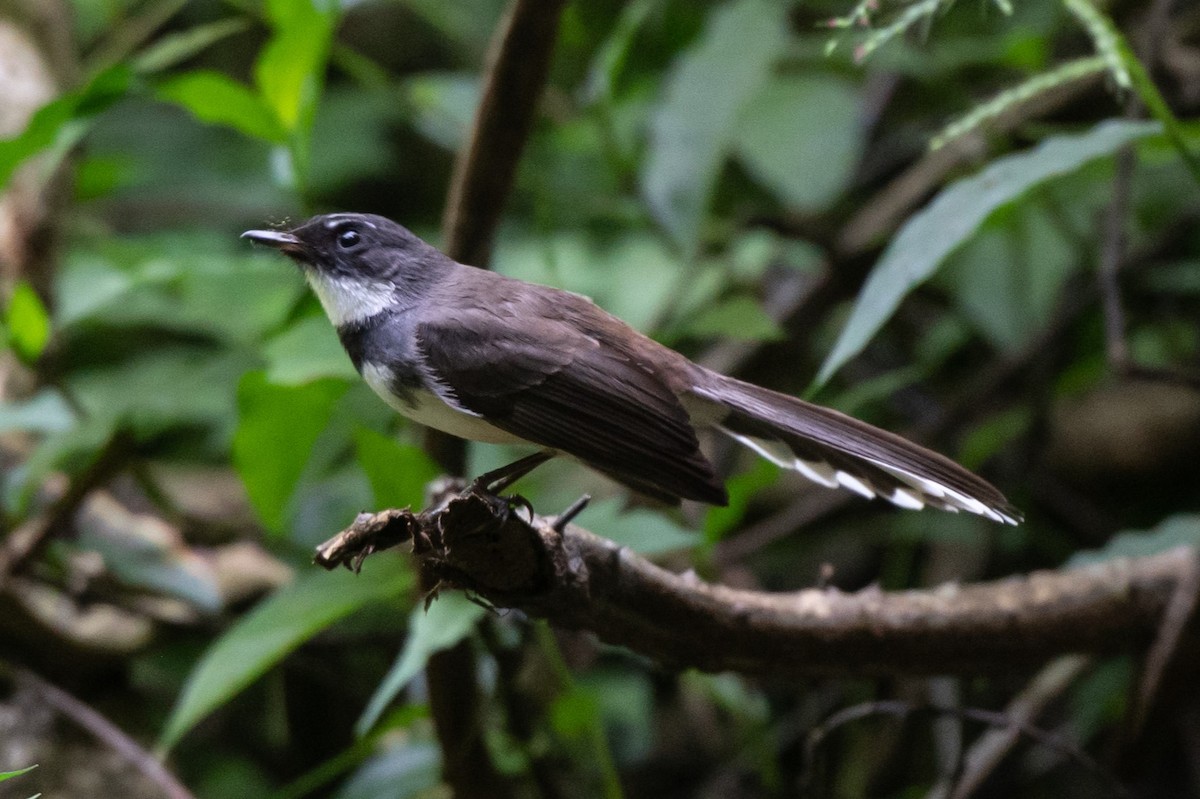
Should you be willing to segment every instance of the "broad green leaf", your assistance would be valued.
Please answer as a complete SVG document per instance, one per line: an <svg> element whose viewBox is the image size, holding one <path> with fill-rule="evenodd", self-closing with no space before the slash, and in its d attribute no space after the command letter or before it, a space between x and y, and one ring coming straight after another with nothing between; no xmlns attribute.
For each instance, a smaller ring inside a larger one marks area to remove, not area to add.
<svg viewBox="0 0 1200 799"><path fill-rule="evenodd" d="M225 342L247 344L257 348L263 336L276 329L287 319L304 287L291 265L270 254L254 252L237 244L230 236L176 234L90 241L69 252L67 266L59 279L56 321L64 326L85 322L124 327L144 327L192 333Z"/></svg>
<svg viewBox="0 0 1200 799"><path fill-rule="evenodd" d="M238 379L256 363L252 353L201 345L189 346L163 344L115 361L77 369L64 378L69 390L86 415L98 419L108 419L121 426L128 426L138 436L149 437L182 427L206 427L210 430L212 449L223 449L228 443L236 410L235 398Z"/></svg>
<svg viewBox="0 0 1200 799"><path fill-rule="evenodd" d="M576 521L580 526L600 536L607 538L640 554L650 556L692 547L700 542L697 534L682 527L660 512L644 509L623 510L623 501L615 498L590 504Z"/></svg>
<svg viewBox="0 0 1200 799"><path fill-rule="evenodd" d="M269 382L278 385L299 385L317 379L327 377L354 379L357 375L352 363L340 343L333 327L323 315L314 315L303 318L266 343L263 352L267 361L267 377Z"/></svg>
<svg viewBox="0 0 1200 799"><path fill-rule="evenodd" d="M251 89L219 72L207 70L198 70L173 77L159 84L155 92L159 99L182 106L203 122L231 127L247 135L273 143L283 143L287 135L272 111Z"/></svg>
<svg viewBox="0 0 1200 799"><path fill-rule="evenodd" d="M48 314L44 305L34 289L28 282L21 280L16 283L4 311L3 320L9 344L21 359L27 363L32 363L38 359L49 341L51 328Z"/></svg>
<svg viewBox="0 0 1200 799"><path fill-rule="evenodd" d="M266 6L275 32L260 54L254 69L255 82L263 98L285 131L291 133L302 127L306 128L311 124L312 114L323 80L323 74L333 32L334 15L316 9L310 0L272 0Z"/></svg>
<svg viewBox="0 0 1200 799"><path fill-rule="evenodd" d="M769 76L772 65L787 47L787 5L773 0L736 0L714 10L699 41L677 62L667 80L664 99L652 118L650 140L642 178L642 190L653 213L688 257L696 254L701 227L720 169L731 147L741 113Z"/></svg>
<svg viewBox="0 0 1200 799"><path fill-rule="evenodd" d="M1054 320L1065 281L1079 268L1083 258L1072 230L1089 230L1101 205L1109 201L1111 170L1086 167L1032 197L995 212L967 242L949 257L933 280L953 297L963 314L996 350L1013 352L1025 346Z"/></svg>
<svg viewBox="0 0 1200 799"><path fill-rule="evenodd" d="M683 266L678 256L673 254L662 238L648 233L632 234L602 243L583 233L566 232L548 237L523 237L502 241L496 252L495 267L501 273L525 280L554 286L585 295L635 328L646 330L662 317L669 305L676 301L680 283L678 275Z"/></svg>
<svg viewBox="0 0 1200 799"><path fill-rule="evenodd" d="M700 338L717 337L746 341L768 341L782 339L784 335L778 323L769 316L755 299L745 295L735 295L702 308L685 320L678 331L680 335Z"/></svg>
<svg viewBox="0 0 1200 799"><path fill-rule="evenodd" d="M815 384L823 384L847 361L859 353L909 292L929 278L953 251L962 245L994 211L1008 204L1039 183L1069 173L1095 159L1112 154L1123 145L1159 132L1158 123L1108 120L1084 134L1053 136L1029 151L1000 158L976 175L957 181L941 192L927 207L912 217L892 242L870 275L836 344L819 371Z"/></svg>
<svg viewBox="0 0 1200 799"><path fill-rule="evenodd" d="M251 503L269 530L280 532L284 526L287 506L312 453L313 445L327 425L335 403L347 389L346 381L326 379L299 386L279 386L268 383L264 372L252 372L245 375L238 389L239 420L233 443L233 461L246 487Z"/></svg>
<svg viewBox="0 0 1200 799"><path fill-rule="evenodd" d="M413 609L409 623L409 634L399 656L371 698L366 709L356 725L356 733L360 736L366 735L376 723L387 706L424 667L431 655L455 645L465 638L487 611L482 605L470 601L463 592L448 591L440 594L427 611L421 605Z"/></svg>
<svg viewBox="0 0 1200 799"><path fill-rule="evenodd" d="M1068 561L1068 567L1077 567L1106 561L1119 557L1140 557L1156 554L1180 546L1200 547L1200 514L1179 514L1167 518L1149 530L1127 530L1114 535L1103 548L1075 553Z"/></svg>
<svg viewBox="0 0 1200 799"><path fill-rule="evenodd" d="M39 109L31 118L24 131L16 137L0 141L0 191L6 186L16 168L28 157L52 147L64 152L82 137L91 119L124 97L130 87L132 74L127 66L116 66L100 72L81 88L63 95Z"/></svg>
<svg viewBox="0 0 1200 799"><path fill-rule="evenodd" d="M200 720L253 682L297 647L337 621L369 604L388 601L401 596L413 586L412 573L390 560L373 570L370 565L359 575L346 571L311 573L275 593L242 618L210 647L188 679L182 693L165 726L159 742L160 750L169 750Z"/></svg>
<svg viewBox="0 0 1200 799"><path fill-rule="evenodd" d="M782 202L793 208L809 212L823 209L836 199L850 180L863 146L858 93L848 81L829 75L807 73L782 75L771 79L750 102L740 120L735 145L738 155L750 173L762 184L776 193Z"/></svg>
<svg viewBox="0 0 1200 799"><path fill-rule="evenodd" d="M13 771L0 772L0 782L2 782L24 774L29 772L38 767L37 764L25 768Z"/></svg>
<svg viewBox="0 0 1200 799"><path fill-rule="evenodd" d="M390 437L365 428L360 428L354 433L359 464L366 473L373 490L376 507L381 508L421 507L423 503L425 486L441 473L441 469L418 447L402 444Z"/></svg>

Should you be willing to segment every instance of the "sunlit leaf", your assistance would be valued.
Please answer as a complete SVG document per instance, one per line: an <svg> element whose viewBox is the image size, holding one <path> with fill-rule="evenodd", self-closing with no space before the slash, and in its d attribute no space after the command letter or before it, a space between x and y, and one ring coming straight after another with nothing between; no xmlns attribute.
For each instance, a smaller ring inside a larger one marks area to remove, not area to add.
<svg viewBox="0 0 1200 799"><path fill-rule="evenodd" d="M266 526L273 531L281 531L284 525L286 508L309 459L315 442L327 425L335 403L346 391L348 384L344 381L326 379L299 386L281 386L270 384L263 372L251 372L243 378L238 389L239 420L233 443L233 461L246 487L251 503Z"/></svg>
<svg viewBox="0 0 1200 799"><path fill-rule="evenodd" d="M156 94L160 99L182 106L203 122L229 126L250 136L274 143L286 141L286 134L273 112L254 91L221 73L208 70L198 70L173 77L157 85Z"/></svg>
<svg viewBox="0 0 1200 799"><path fill-rule="evenodd" d="M267 5L274 33L260 54L254 69L255 82L262 96L283 128L289 132L311 123L311 116L323 79L323 74L333 32L333 15L318 10L310 0L271 0Z"/></svg>
<svg viewBox="0 0 1200 799"><path fill-rule="evenodd" d="M372 570L370 563L360 576L345 570L328 573L313 572L275 593L242 618L210 647L190 676L160 738L159 749L168 750L200 720L249 685L298 646L338 620L367 605L396 598L408 591L413 581L411 572L391 560Z"/></svg>
<svg viewBox="0 0 1200 799"><path fill-rule="evenodd" d="M955 249L964 243L994 211L1008 204L1039 183L1073 171L1092 160L1111 154L1123 145L1159 132L1157 123L1108 120L1085 134L1054 136L1031 150L999 158L979 173L950 185L902 228L871 273L836 344L821 368L815 383L822 384L848 360L858 354L890 317L908 293L929 278Z"/></svg>
<svg viewBox="0 0 1200 799"><path fill-rule="evenodd" d="M44 350L50 338L50 320L46 309L34 288L27 281L21 280L16 283L4 311L3 320L9 344L22 360L29 363L37 360Z"/></svg>
<svg viewBox="0 0 1200 799"><path fill-rule="evenodd" d="M421 606L414 608L409 621L409 634L400 655L376 690L355 729L358 735L366 735L376 723L387 706L424 667L431 655L455 645L471 633L476 623L488 611L481 605L470 601L463 593L447 591L440 594L427 611Z"/></svg>
<svg viewBox="0 0 1200 799"><path fill-rule="evenodd" d="M642 189L654 214L675 239L678 246L689 256L696 252L702 222L721 167L730 149L741 112L763 85L775 60L783 53L787 43L787 5L770 0L736 0L715 10L701 39L678 61L667 81L664 100L651 120L651 137L642 176Z"/></svg>

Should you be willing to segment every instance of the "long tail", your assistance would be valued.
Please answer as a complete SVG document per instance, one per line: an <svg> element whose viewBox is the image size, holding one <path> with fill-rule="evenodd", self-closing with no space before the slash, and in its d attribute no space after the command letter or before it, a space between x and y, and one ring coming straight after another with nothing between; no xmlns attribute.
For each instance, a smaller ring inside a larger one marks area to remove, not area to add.
<svg viewBox="0 0 1200 799"><path fill-rule="evenodd" d="M782 467L791 469L824 486L845 488L869 498L877 495L903 508L920 509L926 505L954 512L963 510L1014 526L1023 520L1022 514L991 484L942 455L836 411L709 371L703 384L694 389L696 396L722 406L727 412L717 425L724 433Z"/></svg>

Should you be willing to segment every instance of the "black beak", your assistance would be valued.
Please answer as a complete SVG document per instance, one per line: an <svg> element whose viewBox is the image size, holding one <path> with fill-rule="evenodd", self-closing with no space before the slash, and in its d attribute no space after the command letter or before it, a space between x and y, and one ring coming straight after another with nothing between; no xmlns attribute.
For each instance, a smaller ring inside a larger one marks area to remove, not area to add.
<svg viewBox="0 0 1200 799"><path fill-rule="evenodd" d="M300 261L307 262L311 260L310 250L303 240L294 234L289 232L269 230L250 230L242 233L241 238L277 249L284 254Z"/></svg>
<svg viewBox="0 0 1200 799"><path fill-rule="evenodd" d="M276 248L285 252L299 250L303 247L303 242L293 234L288 232L265 230L250 230L241 234L241 238Z"/></svg>

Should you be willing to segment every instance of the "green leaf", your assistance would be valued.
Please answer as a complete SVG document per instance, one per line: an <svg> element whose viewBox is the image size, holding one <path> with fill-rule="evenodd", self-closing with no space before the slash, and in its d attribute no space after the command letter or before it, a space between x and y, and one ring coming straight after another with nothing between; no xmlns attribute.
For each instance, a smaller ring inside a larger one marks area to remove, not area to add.
<svg viewBox="0 0 1200 799"><path fill-rule="evenodd" d="M765 459L759 458L751 470L734 475L725 482L729 496L729 504L725 507L713 507L708 510L704 523L704 538L707 543L714 543L720 540L725 534L740 524L750 503L758 493L775 482L781 473L781 469Z"/></svg>
<svg viewBox="0 0 1200 799"><path fill-rule="evenodd" d="M368 476L374 495L376 506L380 508L420 507L423 503L425 486L440 474L441 470L420 448L399 443L390 437L366 428L360 428L354 432L358 461Z"/></svg>
<svg viewBox="0 0 1200 799"><path fill-rule="evenodd" d="M297 647L337 621L370 604L394 599L409 591L414 581L411 572L399 567L399 561L390 561L373 573L370 563L360 576L347 571L311 573L275 593L243 617L211 646L189 677L181 695L166 724L158 745L160 750L169 750L200 720L253 682Z"/></svg>
<svg viewBox="0 0 1200 799"><path fill-rule="evenodd" d="M487 611L483 606L470 601L463 592L442 592L427 611L421 606L414 609L410 617L408 637L399 656L371 698L366 709L356 725L356 733L360 736L366 735L376 723L387 706L398 694L424 667L431 655L455 645L469 635L478 621Z"/></svg>
<svg viewBox="0 0 1200 799"><path fill-rule="evenodd" d="M1060 304L1064 282L1077 270L1080 258L1077 242L1065 228L1063 205L1079 212L1088 220L1075 229L1085 229L1101 202L1107 201L1109 177L1092 175L1093 170L1085 169L1054 186L1069 190L1055 193L1062 201L1041 202L1039 196L994 213L977 233L947 260L936 277L938 287L947 289L965 316L996 350L1011 352L1021 349L1051 323Z"/></svg>
<svg viewBox="0 0 1200 799"><path fill-rule="evenodd" d="M667 80L664 99L651 120L651 135L642 178L642 189L653 213L690 258L697 251L701 226L721 167L731 147L740 114L768 78L772 65L787 47L787 5L773 0L736 0L713 11L701 39L678 62Z"/></svg>
<svg viewBox="0 0 1200 799"><path fill-rule="evenodd" d="M244 18L229 18L201 25L176 33L163 36L147 48L134 59L134 68L142 74L158 72L182 62L188 60L222 39L249 29L249 20Z"/></svg>
<svg viewBox="0 0 1200 799"><path fill-rule="evenodd" d="M578 521L581 526L598 535L605 537L642 555L651 556L693 547L699 542L697 535L674 522L662 513L645 509L623 510L623 502L616 498L590 504Z"/></svg>
<svg viewBox="0 0 1200 799"><path fill-rule="evenodd" d="M272 110L251 89L221 73L207 70L197 70L176 76L159 84L155 93L159 99L182 106L202 122L229 126L249 136L273 143L286 142L286 133Z"/></svg>
<svg viewBox="0 0 1200 799"><path fill-rule="evenodd" d="M354 379L357 375L352 363L340 343L333 327L323 315L314 315L303 318L268 342L263 351L267 361L267 377L269 382L278 385L299 385L317 379L327 377Z"/></svg>
<svg viewBox="0 0 1200 799"><path fill-rule="evenodd" d="M250 252L242 247L232 250L229 236L175 233L133 238L108 238L91 241L71 251L58 285L56 320L65 327L85 322L124 327L164 329L202 336L224 342L246 344L256 349L264 335L277 329L287 319L304 289L301 280L288 265L272 254Z"/></svg>
<svg viewBox="0 0 1200 799"><path fill-rule="evenodd" d="M31 771L37 767L37 764L25 768L13 771L0 772L0 782L22 775Z"/></svg>
<svg viewBox="0 0 1200 799"><path fill-rule="evenodd" d="M755 299L745 295L736 295L706 306L687 318L681 327L680 335L702 338L719 337L745 341L769 341L783 338L784 334L778 323L766 313Z"/></svg>
<svg viewBox="0 0 1200 799"><path fill-rule="evenodd" d="M1200 547L1200 514L1179 514L1167 518L1149 530L1129 530L1118 533L1101 549L1078 552L1069 559L1067 565L1073 568L1106 561L1120 557L1141 557L1161 553L1179 546Z"/></svg>
<svg viewBox="0 0 1200 799"><path fill-rule="evenodd" d="M255 82L264 100L287 133L309 127L322 80L333 32L333 14L318 11L310 0L271 0L266 6L275 32L260 54L254 68Z"/></svg>
<svg viewBox="0 0 1200 799"><path fill-rule="evenodd" d="M683 264L661 237L646 233L636 233L604 241L576 232L564 232L554 236L525 237L503 242L496 252L495 264L498 272L525 280L551 285L588 296L604 309L616 315L635 328L645 330L661 319L669 305L677 300L680 282L678 276Z"/></svg>
<svg viewBox="0 0 1200 799"><path fill-rule="evenodd" d="M284 528L286 509L312 452L313 445L328 423L335 403L346 391L348 384L344 381L326 379L299 386L281 386L270 384L263 372L251 372L244 376L238 389L239 420L233 443L233 461L245 485L251 503L267 528L277 532Z"/></svg>
<svg viewBox="0 0 1200 799"><path fill-rule="evenodd" d="M851 358L857 355L890 317L907 294L934 274L949 254L965 242L991 214L1042 182L1072 172L1092 160L1109 155L1127 143L1155 134L1162 128L1156 123L1108 120L1084 134L1051 137L1031 150L1000 158L977 174L958 181L943 190L927 207L912 217L895 238L871 273L835 346L820 369L814 384L821 385Z"/></svg>
<svg viewBox="0 0 1200 799"><path fill-rule="evenodd" d="M772 78L752 100L740 120L735 145L738 155L752 176L774 192L789 206L807 212L822 210L839 196L852 176L863 146L858 94L849 82L829 75L806 73L784 75Z"/></svg>
<svg viewBox="0 0 1200 799"><path fill-rule="evenodd" d="M49 341L51 328L48 313L37 293L27 281L21 280L15 286L4 311L4 322L9 344L24 362L31 363L38 359Z"/></svg>
<svg viewBox="0 0 1200 799"><path fill-rule="evenodd" d="M600 712L599 700L595 692L586 688L575 686L561 694L554 700L551 710L551 722L556 733L564 738L578 740L585 739L595 728Z"/></svg>
<svg viewBox="0 0 1200 799"><path fill-rule="evenodd" d="M16 137L0 141L0 191L4 188L19 165L30 156L51 147L64 152L76 143L88 129L91 119L124 97L131 85L132 73L126 66L115 66L100 72L81 88L63 95L39 109L31 118L24 131Z"/></svg>
<svg viewBox="0 0 1200 799"><path fill-rule="evenodd" d="M165 343L108 363L76 369L66 377L67 388L86 416L130 427L137 436L149 437L182 427L202 426L211 430L213 449L228 447L235 410L235 388L240 377L255 364L252 355L243 351L204 346L169 345Z"/></svg>
<svg viewBox="0 0 1200 799"><path fill-rule="evenodd" d="M479 96L479 80L475 74L443 73L422 73L407 79L404 84L405 96L412 115L411 123L415 129L428 139L448 150L457 150L463 143L470 128Z"/></svg>

